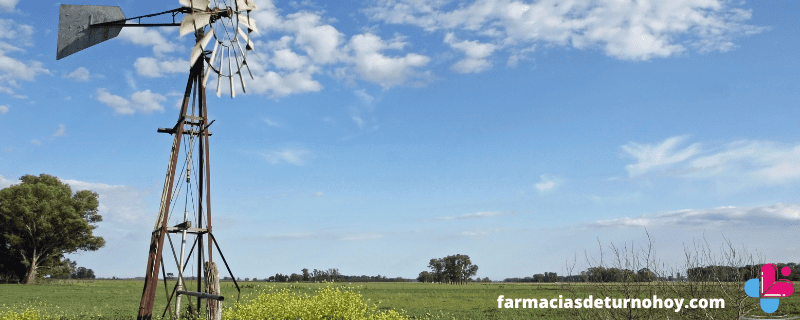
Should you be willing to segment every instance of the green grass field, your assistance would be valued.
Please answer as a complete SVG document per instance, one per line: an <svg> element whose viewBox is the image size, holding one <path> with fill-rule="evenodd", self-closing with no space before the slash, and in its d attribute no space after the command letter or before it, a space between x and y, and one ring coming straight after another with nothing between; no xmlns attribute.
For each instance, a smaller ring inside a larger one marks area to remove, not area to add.
<svg viewBox="0 0 800 320"><path fill-rule="evenodd" d="M603 289L582 284L570 287L564 284L480 284L454 285L411 283L285 283L241 282L242 290L240 302L245 303L266 287L287 288L295 292L313 294L319 288L326 286L338 286L353 287L373 304L377 303L380 309L404 310L411 319L571 319L579 317L604 319L622 317L617 314L609 314L597 309L512 309L498 308L497 296L502 295L508 298L520 298L551 299L575 297L584 298L590 294L603 297L610 291L612 297L621 298L626 289L622 286L609 285ZM22 285L8 284L0 285L0 312L11 310L21 311L32 305L43 313L72 319L135 319L144 281L128 280L63 280L37 285ZM663 319L687 318L698 313L689 309L679 314L669 309L643 315L644 309L635 310L642 318ZM778 313L800 314L800 294L782 300ZM222 282L222 289L226 307L233 306L237 299L236 291L232 282ZM166 304L166 293L162 283L157 291L154 315L161 315ZM648 284L642 284L645 292L641 293L642 298L650 296ZM726 311L733 311L734 301L727 301ZM659 297L682 298L677 296L663 294ZM746 303L758 304L757 298ZM196 283L189 283L188 288L195 288ZM196 298L191 298L192 304L196 304ZM174 282L168 281L171 290Z"/></svg>

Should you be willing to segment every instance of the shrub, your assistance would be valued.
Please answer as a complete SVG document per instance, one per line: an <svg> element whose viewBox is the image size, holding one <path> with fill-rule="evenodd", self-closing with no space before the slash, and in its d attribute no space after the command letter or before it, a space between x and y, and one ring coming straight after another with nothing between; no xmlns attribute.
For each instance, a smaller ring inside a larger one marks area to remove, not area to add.
<svg viewBox="0 0 800 320"><path fill-rule="evenodd" d="M0 320L50 320L52 317L44 315L37 310L33 308L29 308L24 311L20 312L10 311L0 311Z"/></svg>
<svg viewBox="0 0 800 320"><path fill-rule="evenodd" d="M328 287L321 288L313 295L294 293L287 289L277 290L273 287L269 287L259 293L257 297L248 304L241 304L237 303L234 307L226 309L223 314L223 320L279 319L327 320L331 319L364 320L403 320L408 319L404 314L393 310L379 311L377 305L370 306L359 293L355 292L354 288Z"/></svg>

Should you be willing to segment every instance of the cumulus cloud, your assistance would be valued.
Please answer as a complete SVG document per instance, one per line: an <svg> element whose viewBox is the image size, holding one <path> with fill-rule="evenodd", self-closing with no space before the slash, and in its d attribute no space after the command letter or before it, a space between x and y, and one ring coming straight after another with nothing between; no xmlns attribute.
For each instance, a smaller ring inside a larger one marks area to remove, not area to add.
<svg viewBox="0 0 800 320"><path fill-rule="evenodd" d="M687 227L715 227L761 225L772 225L790 223L797 223L800 219L800 205L789 203L777 203L779 204L749 207L738 207L730 206L707 209L689 209L665 212L633 218L623 218L597 221L588 226L593 227L620 228L633 227L666 227L670 226Z"/></svg>
<svg viewBox="0 0 800 320"><path fill-rule="evenodd" d="M85 82L90 80L91 75L88 69L84 67L80 67L68 74L65 74L63 77L67 79L70 79L81 82Z"/></svg>
<svg viewBox="0 0 800 320"><path fill-rule="evenodd" d="M401 49L408 45L399 38L386 41L375 35L370 33L366 33L353 36L349 42L348 47L353 53L351 60L354 62L356 70L363 79L376 83L385 88L387 88L404 83L409 77L414 76L415 68L426 65L430 61L429 57L413 53L409 53L404 56L393 57L382 54L381 52L388 49Z"/></svg>
<svg viewBox="0 0 800 320"><path fill-rule="evenodd" d="M481 43L477 41L458 41L452 33L447 33L443 41L453 48L463 52L466 57L454 64L451 68L454 71L461 73L477 73L488 69L492 67L492 63L487 58L497 49L496 45L488 43Z"/></svg>
<svg viewBox="0 0 800 320"><path fill-rule="evenodd" d="M23 24L7 19L0 19L0 30L4 30L0 36L0 91L18 98L27 98L24 96L15 94L14 88L21 88L19 81L34 81L37 75L50 74L50 71L44 67L43 63L34 60L30 60L26 62L10 57L9 54L16 53L23 53L26 51L21 47L28 47L33 45L33 37L34 29L32 26ZM11 8L17 3L12 1L4 3ZM1 3L0 7L4 7Z"/></svg>
<svg viewBox="0 0 800 320"><path fill-rule="evenodd" d="M312 155L311 151L306 149L298 148L285 148L285 149L263 153L260 154L265 160L271 164L277 164L284 163L298 166L302 166L307 164L310 159Z"/></svg>
<svg viewBox="0 0 800 320"><path fill-rule="evenodd" d="M190 69L188 60L177 59L169 60L161 60L149 57L140 57L134 62L134 66L138 74L143 76L152 78L159 77L163 77L168 74L181 73L188 73L189 69Z"/></svg>
<svg viewBox="0 0 800 320"><path fill-rule="evenodd" d="M0 114L6 114L9 110L10 108L8 106L4 105L0 105Z"/></svg>
<svg viewBox="0 0 800 320"><path fill-rule="evenodd" d="M535 184L535 188L540 192L547 192L552 190L562 183L562 179L556 176L552 175L541 175L540 177L541 181Z"/></svg>
<svg viewBox="0 0 800 320"><path fill-rule="evenodd" d="M762 32L765 28L743 24L751 18L751 11L733 7L735 3L722 0L690 1L657 0L631 1L546 0L534 2L525 2L514 0L477 0L454 6L447 0L431 1L409 0L379 0L376 5L365 10L369 17L389 23L415 25L429 31L444 30L458 30L464 33L491 37L507 45L512 46L541 43L578 48L601 48L607 55L625 60L648 60L653 58L673 56L685 52L688 46L702 52L731 50L736 45L731 41L738 36Z"/></svg>
<svg viewBox="0 0 800 320"><path fill-rule="evenodd" d="M322 90L322 85L311 77L317 70L314 69L310 70L300 70L284 74L271 71L267 71L260 74L254 71L254 76L255 80L247 82L247 88L248 92L252 92L260 94L266 94L275 98L287 96L293 94L308 92L316 92Z"/></svg>
<svg viewBox="0 0 800 320"><path fill-rule="evenodd" d="M681 137L671 137L656 145L648 144L639 144L631 142L621 147L623 151L637 160L636 164L632 164L625 166L631 177L642 175L651 170L666 167L678 162L683 161L700 152L700 145L696 143L680 150L676 150L677 145L688 138L682 135Z"/></svg>
<svg viewBox="0 0 800 320"><path fill-rule="evenodd" d="M65 135L65 125L62 124L61 123L56 131L53 135L53 137L60 137Z"/></svg>
<svg viewBox="0 0 800 320"><path fill-rule="evenodd" d="M21 181L15 180L13 180L5 178L3 175L0 175L0 189L6 188L12 185L12 184L16 184L20 182Z"/></svg>
<svg viewBox="0 0 800 320"><path fill-rule="evenodd" d="M164 111L162 104L166 99L162 94L153 93L149 90L134 92L129 99L109 93L105 88L99 88L97 91L97 100L114 109L115 113L120 114L133 114L137 112L146 113L150 113L154 111Z"/></svg>
<svg viewBox="0 0 800 320"><path fill-rule="evenodd" d="M111 185L102 183L73 180L66 179L61 181L71 186L73 192L84 190L88 190L98 193L100 204L98 210L105 220L114 223L119 227L145 221L149 223L152 216L144 199L148 192L128 186L122 185Z"/></svg>
<svg viewBox="0 0 800 320"><path fill-rule="evenodd" d="M298 12L287 16L281 23L281 28L294 34L295 44L302 48L314 62L323 64L336 62L342 57L339 48L343 41L344 35L331 25L321 23L321 16L317 14L308 12Z"/></svg>
<svg viewBox="0 0 800 320"><path fill-rule="evenodd" d="M141 46L148 46L152 47L153 53L157 56L161 56L166 53L173 52L178 50L178 45L167 40L158 29L154 28L128 27L130 28L123 28L117 38L130 43Z"/></svg>
<svg viewBox="0 0 800 320"><path fill-rule="evenodd" d="M267 117L265 117L262 119L268 126L273 127L282 128L286 126L284 124L280 122Z"/></svg>
<svg viewBox="0 0 800 320"><path fill-rule="evenodd" d="M499 216L507 215L511 214L510 212L492 211L486 211L482 212L469 213L456 216L446 216L433 218L430 220L457 220L470 219L483 218Z"/></svg>
<svg viewBox="0 0 800 320"><path fill-rule="evenodd" d="M273 57L271 61L277 68L291 70L301 69L309 63L309 59L305 56L301 56L287 48L282 48L273 52Z"/></svg>
<svg viewBox="0 0 800 320"><path fill-rule="evenodd" d="M20 0L0 0L0 9L8 11L13 11L16 5L19 1Z"/></svg>

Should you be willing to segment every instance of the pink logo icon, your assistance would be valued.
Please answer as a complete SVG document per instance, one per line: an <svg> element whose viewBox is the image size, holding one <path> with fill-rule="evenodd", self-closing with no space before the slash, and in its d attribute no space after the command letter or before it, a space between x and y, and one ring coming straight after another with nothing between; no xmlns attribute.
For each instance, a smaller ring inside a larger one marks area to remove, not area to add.
<svg viewBox="0 0 800 320"><path fill-rule="evenodd" d="M754 298L760 298L760 305L763 312L772 313L778 309L779 303L779 298L791 296L794 291L793 283L789 280L779 278L777 266L773 264L766 264L761 267L759 277L748 280L745 284L744 288L747 295ZM781 270L781 274L786 278L791 272L789 267L784 266Z"/></svg>
<svg viewBox="0 0 800 320"><path fill-rule="evenodd" d="M780 279L778 276L777 267L773 264L766 264L762 266L760 274L760 297L789 297L794 291L794 287L792 282L787 279ZM785 266L781 269L781 273L784 277L789 276L791 270Z"/></svg>

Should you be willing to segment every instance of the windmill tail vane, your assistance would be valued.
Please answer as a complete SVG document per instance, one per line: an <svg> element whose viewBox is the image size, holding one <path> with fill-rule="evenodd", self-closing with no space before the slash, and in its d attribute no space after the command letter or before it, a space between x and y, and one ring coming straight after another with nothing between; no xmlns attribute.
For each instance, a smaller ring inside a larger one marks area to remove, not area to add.
<svg viewBox="0 0 800 320"><path fill-rule="evenodd" d="M238 76L241 89L245 92L244 69L253 78L247 60L247 53L255 48L249 34L259 31L249 13L257 8L253 0L178 0L181 7L162 12L127 18L118 6L72 5L60 5L57 56L58 60L118 36L124 27L179 27L180 36L195 32L196 42L190 54L188 79L177 122L170 128L158 128L158 132L172 134L173 140L158 215L151 234L145 278L137 319L152 319L160 271L162 275L167 302L162 317L169 311L172 317L181 317L181 299L197 298L193 309L190 300L187 305L190 310L201 311L201 300L206 300L207 319L220 319L224 298L219 291L219 276L212 258L215 247L238 291L239 287L212 231L210 192L209 139L209 128L214 121L209 121L206 105L206 85L211 74L217 77L216 94L220 96L223 77L229 81L231 98L235 97L234 77ZM178 278L172 289L168 289L166 268L162 263L165 255L169 258L171 252L177 271ZM170 14L173 21L162 23L142 23L141 19ZM180 235L180 257L177 252L171 235ZM190 268L197 274L191 277L186 272L194 258L198 263ZM179 210L175 205L184 205L183 216L170 214ZM195 281L196 287L191 289L187 279ZM192 243L188 254L184 255L187 243ZM178 14L184 15L180 22L175 22ZM165 250L165 238L169 244L171 250ZM188 242L187 236L195 239Z"/></svg>
<svg viewBox="0 0 800 320"><path fill-rule="evenodd" d="M226 77L230 85L231 98L235 97L234 83L238 83L245 94L244 69L252 80L254 78L247 62L247 53L255 48L250 36L252 32L258 33L256 22L249 14L254 10L258 10L254 0L234 0L229 6L227 1L215 0L179 0L180 8L130 18L126 17L118 6L75 5L61 4L60 9L57 54L56 59L58 60L118 36L124 27L179 27L179 35L184 36L193 32L204 36L198 38L189 58L189 69L202 56L206 62L206 68L210 69L204 76L204 87L212 71L217 76L217 96L221 97L221 83ZM171 15L171 22L155 23L142 23L141 19L154 17L163 15ZM180 22L176 22L176 17L179 13L184 15ZM214 46L209 44L214 38ZM233 80L238 76L238 81Z"/></svg>

